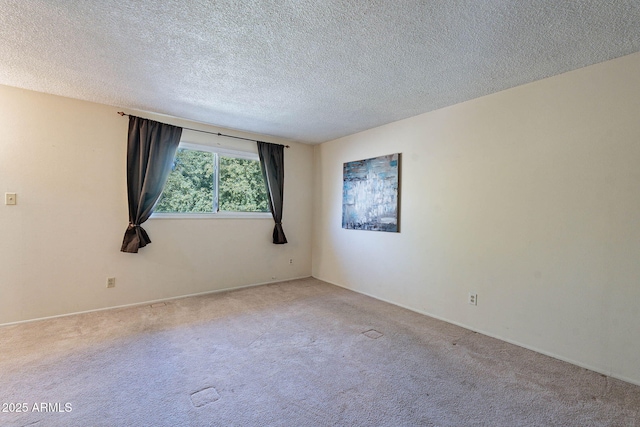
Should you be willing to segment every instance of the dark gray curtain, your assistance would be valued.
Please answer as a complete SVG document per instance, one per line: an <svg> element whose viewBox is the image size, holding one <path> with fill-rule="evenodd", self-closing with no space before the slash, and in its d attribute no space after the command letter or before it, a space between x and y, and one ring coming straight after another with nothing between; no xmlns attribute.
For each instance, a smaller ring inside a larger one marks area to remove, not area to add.
<svg viewBox="0 0 640 427"><path fill-rule="evenodd" d="M287 241L282 226L283 200L284 174L284 145L273 144L257 141L258 150L263 177L266 184L269 204L275 223L273 234L273 244L285 244Z"/></svg>
<svg viewBox="0 0 640 427"><path fill-rule="evenodd" d="M151 242L147 233L141 226L150 216L156 203L159 198L171 168L180 140L182 128L130 115L129 120L127 161L127 175L129 214L129 224L124 236L121 252L137 253L138 249L145 246Z"/></svg>

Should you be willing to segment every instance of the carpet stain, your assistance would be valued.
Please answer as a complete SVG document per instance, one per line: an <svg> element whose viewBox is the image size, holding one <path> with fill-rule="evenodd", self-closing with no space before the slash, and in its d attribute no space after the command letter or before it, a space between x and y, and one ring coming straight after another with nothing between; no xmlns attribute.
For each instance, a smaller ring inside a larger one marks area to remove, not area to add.
<svg viewBox="0 0 640 427"><path fill-rule="evenodd" d="M201 407L214 402L220 399L220 397L217 391L214 387L208 387L196 392L191 394L191 401L194 407Z"/></svg>
<svg viewBox="0 0 640 427"><path fill-rule="evenodd" d="M362 333L369 338L373 339L377 339L383 336L383 334L378 331L374 329L371 329Z"/></svg>

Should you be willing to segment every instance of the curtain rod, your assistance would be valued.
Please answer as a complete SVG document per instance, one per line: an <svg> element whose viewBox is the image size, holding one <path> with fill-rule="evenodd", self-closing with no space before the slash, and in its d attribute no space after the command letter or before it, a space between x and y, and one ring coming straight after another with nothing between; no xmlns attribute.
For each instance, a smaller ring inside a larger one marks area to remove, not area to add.
<svg viewBox="0 0 640 427"><path fill-rule="evenodd" d="M213 132L196 129L185 127L181 127L184 129L209 134L226 137L244 140L250 141L257 142L257 140L246 138L229 135ZM116 112L121 116L130 116L130 115L123 112ZM290 146L288 145L284 145L285 148L290 148Z"/></svg>

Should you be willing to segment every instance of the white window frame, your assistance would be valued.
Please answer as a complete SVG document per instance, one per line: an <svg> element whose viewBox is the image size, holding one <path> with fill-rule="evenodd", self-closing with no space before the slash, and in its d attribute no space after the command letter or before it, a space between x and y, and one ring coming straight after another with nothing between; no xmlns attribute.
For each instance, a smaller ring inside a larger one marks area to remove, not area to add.
<svg viewBox="0 0 640 427"><path fill-rule="evenodd" d="M214 184L214 206L218 208L218 184L219 158L220 156L259 161L259 155L256 153L217 147L208 145L186 142L180 142L178 149L185 149L215 153L214 175L216 178ZM191 213L153 212L149 219L204 219L221 218L244 219L273 219L272 212L244 212L219 211L208 213Z"/></svg>

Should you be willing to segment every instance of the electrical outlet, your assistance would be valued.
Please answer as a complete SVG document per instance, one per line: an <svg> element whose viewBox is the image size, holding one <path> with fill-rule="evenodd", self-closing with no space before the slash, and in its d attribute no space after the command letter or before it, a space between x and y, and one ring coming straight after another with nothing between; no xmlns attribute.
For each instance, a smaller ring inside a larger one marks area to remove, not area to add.
<svg viewBox="0 0 640 427"><path fill-rule="evenodd" d="M107 278L107 288L114 288L116 283L116 278L114 277L109 277L111 278Z"/></svg>
<svg viewBox="0 0 640 427"><path fill-rule="evenodd" d="M476 306L477 304L477 294L475 293L469 293L468 296L468 304Z"/></svg>
<svg viewBox="0 0 640 427"><path fill-rule="evenodd" d="M16 205L17 203L17 198L16 193L5 193L5 205Z"/></svg>
<svg viewBox="0 0 640 427"><path fill-rule="evenodd" d="M293 264L293 258L290 258L289 260L289 264Z"/></svg>

